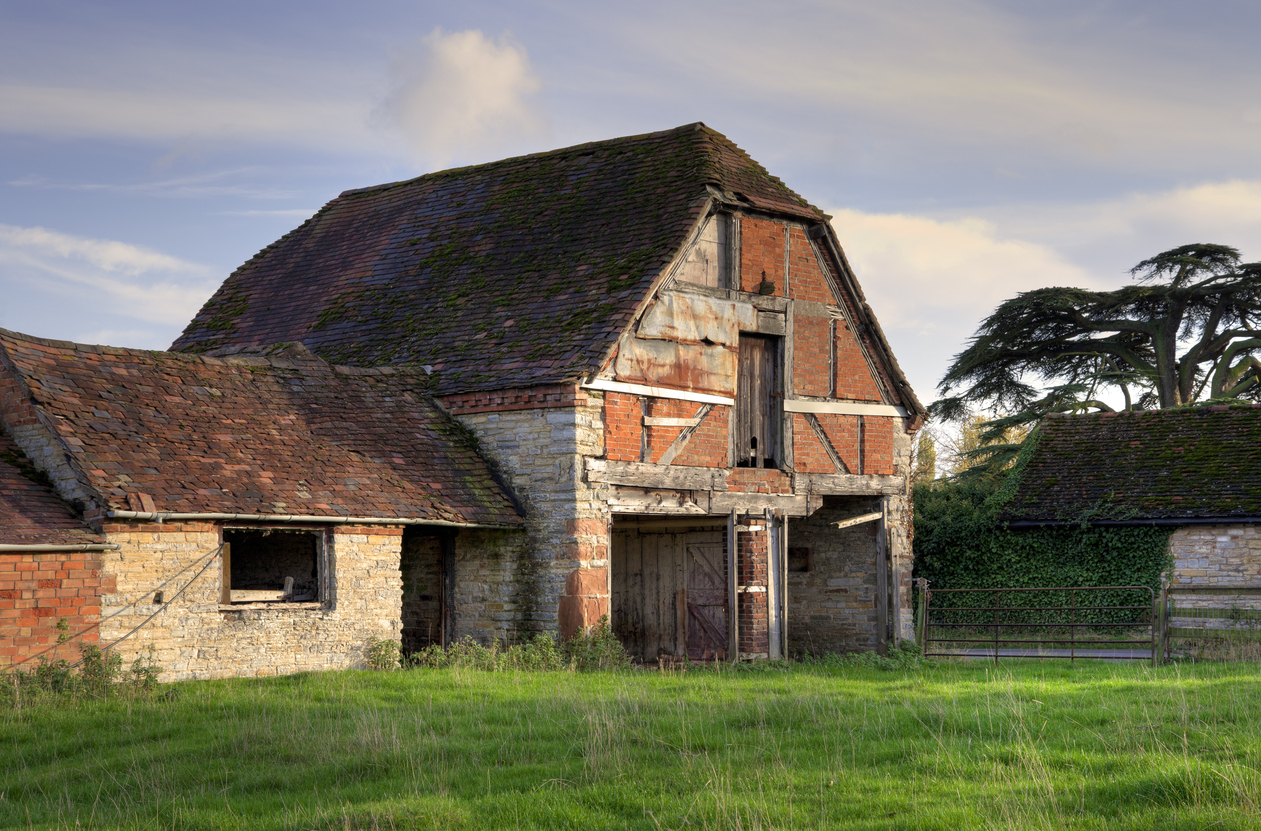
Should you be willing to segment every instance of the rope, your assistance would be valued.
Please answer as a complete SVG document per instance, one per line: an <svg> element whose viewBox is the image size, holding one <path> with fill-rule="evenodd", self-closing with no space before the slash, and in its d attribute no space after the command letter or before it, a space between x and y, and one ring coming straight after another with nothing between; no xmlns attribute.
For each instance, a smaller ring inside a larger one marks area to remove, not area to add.
<svg viewBox="0 0 1261 831"><path fill-rule="evenodd" d="M111 649L143 627L164 611L170 603L177 599L206 571L223 548L223 542L218 547L201 558L195 560L170 577L154 589L142 593L141 597L159 591L183 574L204 560L208 560L203 566L174 596L160 605L157 611L127 633L102 649ZM138 599L107 616L40 652L29 656L12 664L4 670L6 675L20 666L42 656L98 628L113 618L138 605ZM83 658L68 667L73 669L83 663Z"/></svg>

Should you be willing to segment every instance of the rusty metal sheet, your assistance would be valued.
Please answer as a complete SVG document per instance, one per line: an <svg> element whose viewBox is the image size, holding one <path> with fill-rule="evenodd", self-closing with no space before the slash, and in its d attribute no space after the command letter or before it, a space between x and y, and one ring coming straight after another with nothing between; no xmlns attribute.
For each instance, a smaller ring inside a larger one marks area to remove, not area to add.
<svg viewBox="0 0 1261 831"><path fill-rule="evenodd" d="M621 339L615 364L616 378L620 381L709 393L734 397L738 353L720 345L711 346L698 343L681 343L665 340L644 340L625 334Z"/></svg>
<svg viewBox="0 0 1261 831"><path fill-rule="evenodd" d="M638 337L644 339L660 339L684 343L701 344L705 343L737 347L741 330L751 331L757 328L757 312L753 304L679 292L664 292L645 314L638 327Z"/></svg>

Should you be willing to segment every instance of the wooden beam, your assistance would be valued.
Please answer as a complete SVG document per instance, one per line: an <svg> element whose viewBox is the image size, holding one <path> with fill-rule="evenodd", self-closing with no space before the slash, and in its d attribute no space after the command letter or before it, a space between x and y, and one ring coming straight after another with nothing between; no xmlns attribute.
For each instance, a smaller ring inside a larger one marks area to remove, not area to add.
<svg viewBox="0 0 1261 831"><path fill-rule="evenodd" d="M780 511L793 516L809 516L808 496L804 494L791 495L779 494L746 493L727 491L711 495L710 509L711 513L722 513L735 510L742 513L751 512L760 512L768 508Z"/></svg>
<svg viewBox="0 0 1261 831"><path fill-rule="evenodd" d="M882 512L873 512L832 523L836 528L845 528L877 520L881 520L883 516Z"/></svg>
<svg viewBox="0 0 1261 831"><path fill-rule="evenodd" d="M698 418L653 417L645 416L643 419L643 426L650 427L697 427L702 419Z"/></svg>
<svg viewBox="0 0 1261 831"><path fill-rule="evenodd" d="M905 489L905 477L888 475L828 474L803 474L796 474L795 491L827 495L891 495L903 493Z"/></svg>
<svg viewBox="0 0 1261 831"><path fill-rule="evenodd" d="M886 655L888 647L887 631L889 619L887 545L885 535L885 527L882 511L880 525L877 532L875 565L877 582L876 589L876 651L878 655Z"/></svg>
<svg viewBox="0 0 1261 831"><path fill-rule="evenodd" d="M837 472L849 475L850 471L833 446L818 420L816 415L812 413L805 413L804 417L824 449Z"/></svg>
<svg viewBox="0 0 1261 831"><path fill-rule="evenodd" d="M231 548L230 543L222 543L221 558L221 587L220 604L231 604Z"/></svg>
<svg viewBox="0 0 1261 831"><path fill-rule="evenodd" d="M609 391L660 398L726 405L734 405L734 399L728 397L677 389L614 381L605 379L593 379L582 384L582 388Z"/></svg>
<svg viewBox="0 0 1261 831"><path fill-rule="evenodd" d="M616 461L594 458L586 458L587 480L593 483L619 484L645 488L662 488L682 490L702 490L727 491L728 470L723 469L676 465L666 465Z"/></svg>
<svg viewBox="0 0 1261 831"><path fill-rule="evenodd" d="M732 663L737 663L739 659L738 600L736 589L738 581L737 576L737 562L738 538L735 531L736 511L732 510L728 515L727 535L728 597L729 619L728 623L729 641L728 653Z"/></svg>
<svg viewBox="0 0 1261 831"><path fill-rule="evenodd" d="M814 413L892 417L908 417L908 410L899 406L839 401L819 401L799 399L786 399L783 403L785 412L804 413Z"/></svg>

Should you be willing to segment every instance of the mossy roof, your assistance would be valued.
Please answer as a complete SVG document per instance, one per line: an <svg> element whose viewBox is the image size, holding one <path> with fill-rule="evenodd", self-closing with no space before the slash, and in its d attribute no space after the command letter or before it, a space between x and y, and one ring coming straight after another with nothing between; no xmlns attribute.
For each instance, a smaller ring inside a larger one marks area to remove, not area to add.
<svg viewBox="0 0 1261 831"><path fill-rule="evenodd" d="M519 527L523 522L467 432L423 394L423 370L334 368L300 346L222 358L85 345L34 338L0 329L0 363L18 379L82 480L93 490L103 510L139 510L140 494L149 494L158 513L217 513L390 518Z"/></svg>
<svg viewBox="0 0 1261 831"><path fill-rule="evenodd" d="M654 279L682 247L713 189L738 205L819 222L824 216L718 132L698 123L667 131L597 142L342 193L302 225L236 269L171 346L176 351L209 352L225 346L301 342L332 363L358 366L429 365L438 394L558 382L594 371L644 299Z"/></svg>
<svg viewBox="0 0 1261 831"><path fill-rule="evenodd" d="M1012 501L1004 509L1005 518L1012 521L1233 519L1261 517L1261 406L1240 404L1101 414L1053 415L1043 420L1036 449L1021 472Z"/></svg>
<svg viewBox="0 0 1261 831"><path fill-rule="evenodd" d="M0 544L17 545L79 545L103 542L56 493L47 478L42 476L7 432L4 424L0 421Z"/></svg>

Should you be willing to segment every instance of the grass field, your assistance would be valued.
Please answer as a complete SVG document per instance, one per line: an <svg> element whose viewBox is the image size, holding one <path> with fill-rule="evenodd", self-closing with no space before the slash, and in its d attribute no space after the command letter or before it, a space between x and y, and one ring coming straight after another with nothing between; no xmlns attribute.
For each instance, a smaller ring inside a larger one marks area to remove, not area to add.
<svg viewBox="0 0 1261 831"><path fill-rule="evenodd" d="M311 674L274 679L184 683L163 687L152 698L38 702L0 711L0 828L366 829L371 828L899 828L1240 829L1261 828L1261 671L1257 664L1142 665L1080 662L940 663L892 671L860 666L769 667L753 671L492 673L463 669Z"/></svg>

